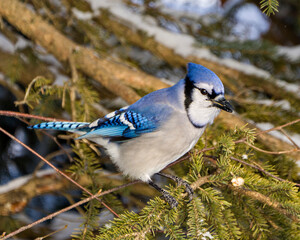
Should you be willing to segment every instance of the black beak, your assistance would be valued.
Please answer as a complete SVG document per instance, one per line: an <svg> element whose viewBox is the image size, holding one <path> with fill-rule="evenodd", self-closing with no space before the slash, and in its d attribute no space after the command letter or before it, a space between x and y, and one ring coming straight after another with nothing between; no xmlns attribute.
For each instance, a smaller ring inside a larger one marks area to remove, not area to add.
<svg viewBox="0 0 300 240"><path fill-rule="evenodd" d="M218 100L212 100L213 104L213 106L221 109L230 113L234 112L233 111L233 108L229 102L224 98L222 98Z"/></svg>

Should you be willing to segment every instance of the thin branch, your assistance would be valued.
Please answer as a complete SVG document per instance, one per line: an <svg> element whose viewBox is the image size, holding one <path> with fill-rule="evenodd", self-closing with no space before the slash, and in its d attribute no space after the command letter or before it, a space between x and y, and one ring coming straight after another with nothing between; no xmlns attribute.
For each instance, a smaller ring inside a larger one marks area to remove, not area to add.
<svg viewBox="0 0 300 240"><path fill-rule="evenodd" d="M284 129L280 129L280 130L289 140L298 150L300 148L295 142L287 133Z"/></svg>
<svg viewBox="0 0 300 240"><path fill-rule="evenodd" d="M244 142L245 144L252 148L256 150L267 154L278 155L290 153L295 152L300 152L300 149L295 148L295 149L288 150L284 151L280 151L274 152L276 151L270 151L264 150L253 145L245 141Z"/></svg>
<svg viewBox="0 0 300 240"><path fill-rule="evenodd" d="M58 146L67 156L70 162L73 162L74 161L70 154L69 153L59 142L55 136L53 136L46 131L41 129L40 132L52 139ZM30 123L26 120L18 117L18 119L28 125L30 125Z"/></svg>
<svg viewBox="0 0 300 240"><path fill-rule="evenodd" d="M300 118L298 119L297 119L293 121L287 123L276 127L274 127L270 129L259 132L256 134L258 135L270 132L272 131L281 129L286 127L297 123L300 122Z"/></svg>
<svg viewBox="0 0 300 240"><path fill-rule="evenodd" d="M28 86L26 91L25 94L24 99L20 101L15 101L15 105L17 106L26 104L26 101L29 95L30 91L37 80L41 79L43 77L38 76L36 77L32 80Z"/></svg>
<svg viewBox="0 0 300 240"><path fill-rule="evenodd" d="M7 235L0 239L3 240L10 238L21 232L22 232L30 228L47 220L51 219L56 216L60 214L70 210L76 207L88 202L92 200L108 194L113 192L140 182L141 181L136 180L136 181L131 182L108 190L97 194L90 197L82 200L72 205L58 211L47 216L32 223L22 227L11 233Z"/></svg>
<svg viewBox="0 0 300 240"><path fill-rule="evenodd" d="M289 181L281 178L272 174L260 167L246 162L242 160L235 157L230 157L230 159L231 159L238 162L243 163L241 164L246 165L250 167L258 170L262 172L266 175L276 179L280 181L285 181L293 184L299 187L300 187L300 184Z"/></svg>
<svg viewBox="0 0 300 240"><path fill-rule="evenodd" d="M16 117L20 117L34 119L38 119L44 121L66 121L66 120L54 118L52 118L40 116L30 114L22 113L11 111L0 110L0 115L5 116Z"/></svg>
<svg viewBox="0 0 300 240"><path fill-rule="evenodd" d="M12 139L20 144L35 155L45 162L56 171L67 179L74 184L87 193L92 196L94 195L71 178L57 168L51 163L46 159L32 149L28 146L2 128L0 126L0 131L7 135L8 136ZM119 217L119 215L115 212L106 204L100 199L96 198L99 202L100 202L111 212L117 217Z"/></svg>

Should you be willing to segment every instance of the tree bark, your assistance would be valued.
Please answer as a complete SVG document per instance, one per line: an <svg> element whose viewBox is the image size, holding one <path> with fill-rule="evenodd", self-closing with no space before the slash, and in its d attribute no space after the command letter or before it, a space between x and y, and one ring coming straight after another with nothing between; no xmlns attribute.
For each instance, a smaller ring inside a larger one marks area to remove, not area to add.
<svg viewBox="0 0 300 240"><path fill-rule="evenodd" d="M98 81L109 90L120 96L130 104L136 102L140 97L129 86L148 91L156 90L162 88L170 86L154 77L137 70L133 70L123 65L100 58L91 50L75 43L56 30L55 28L46 22L39 16L27 8L25 4L21 3L17 0L3 1L0 1L0 15L21 31L24 34L46 49L62 62L66 62L72 57L75 64L82 72ZM232 76L221 79L232 89L240 90L242 82L232 83L231 78L238 79L243 78L244 81L248 79L254 82L262 82L256 79L229 68L201 59L193 58L184 59L176 54L171 50L150 39L143 40L137 35L125 26L112 21L111 24L111 30L118 35L122 34L136 44L152 51L166 60L174 59L170 63L174 64L185 65L187 61L192 61L205 65L218 73L222 76ZM283 149L292 149L291 145L270 135L266 134L258 137L271 151L277 151ZM221 113L218 120L225 124L230 128L237 126L244 126L247 122L237 115L229 115L226 113ZM267 92L271 85L273 96L279 96L279 91L282 96L282 90L270 84L266 85L264 80L262 86ZM300 152L290 154L298 159L300 158ZM121 26L126 29L119 33L118 32ZM106 27L105 19L101 19ZM126 87L122 82L127 83Z"/></svg>
<svg viewBox="0 0 300 240"><path fill-rule="evenodd" d="M8 1L0 1L0 15L21 31L25 35L30 38L38 44L44 47L48 52L53 54L58 59L63 62L67 62L72 56L76 65L82 72L100 82L104 87L120 96L129 103L133 103L139 99L139 97L134 91L117 80L118 78L124 82L129 81L134 85L147 91L166 87L166 85L157 79L144 73L127 68L123 65L114 63L104 59L100 59L92 50L80 46L69 39L59 32L52 26L47 23L39 16L27 8L26 5L16 0L12 0Z"/></svg>

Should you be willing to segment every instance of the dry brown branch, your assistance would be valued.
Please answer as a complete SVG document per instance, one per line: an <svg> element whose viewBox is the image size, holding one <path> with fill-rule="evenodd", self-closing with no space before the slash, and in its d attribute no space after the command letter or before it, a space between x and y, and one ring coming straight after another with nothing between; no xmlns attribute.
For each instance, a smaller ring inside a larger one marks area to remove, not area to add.
<svg viewBox="0 0 300 240"><path fill-rule="evenodd" d="M9 81L5 80L4 79L0 77L0 85L4 86L6 88L11 92L13 93L15 97L19 100L22 100L24 97L24 93L19 87L19 86Z"/></svg>
<svg viewBox="0 0 300 240"><path fill-rule="evenodd" d="M26 5L16 0L12 0L10 1L0 1L0 15L16 27L24 34L42 46L55 56L59 61L67 62L71 55L77 68L89 76L100 82L103 86L125 99L128 103L132 103L138 100L139 96L130 88L119 82L118 79L125 81L129 79L137 83L142 83L146 87L143 89L164 88L166 85L154 77L148 75L138 71L139 70L132 70L120 64L97 57L93 51L87 48L78 45L60 33L52 26L47 23L39 16L27 8Z"/></svg>
<svg viewBox="0 0 300 240"><path fill-rule="evenodd" d="M0 115L3 116L15 117L19 118L20 117L25 118L38 119L44 121L65 121L65 120L54 118L52 118L40 116L30 114L22 113L11 111L0 110Z"/></svg>
<svg viewBox="0 0 300 240"><path fill-rule="evenodd" d="M223 113L222 111L216 120L217 121L219 121L231 128L235 127L240 128L246 125L247 123L248 128L253 128L257 132L256 137L257 135L257 140L262 143L267 147L273 152L277 152L285 150L289 150L288 151L293 149L293 145L290 144L269 134L266 134L266 133L298 123L300 119L297 119L293 121L287 123L273 128L265 131L262 131L255 126L255 125L248 123L241 118L240 116L236 115L232 115L228 116L228 113ZM300 159L300 153L297 151L291 151L288 155L295 159ZM241 140L238 141L245 141L245 139Z"/></svg>
<svg viewBox="0 0 300 240"><path fill-rule="evenodd" d="M19 66L17 70L17 74L14 77L21 85L25 87L37 76L43 76L48 79L53 79L54 77L53 73L47 69L46 64L40 62L38 66L38 67L34 64L26 62L23 58L14 54L9 53L5 52L0 49L0 72L4 73L7 76L11 76L11 70L9 70L13 68L15 69L17 64L17 66Z"/></svg>
<svg viewBox="0 0 300 240"><path fill-rule="evenodd" d="M0 14L16 27L24 34L31 38L37 43L41 45L61 61L67 62L71 54L78 69L101 83L108 89L125 99L128 103L132 103L139 99L138 95L130 89L119 82L117 79L122 81L131 86L145 90L145 91L154 90L169 86L165 83L163 83L158 79L138 71L130 69L123 65L97 57L93 51L89 49L80 46L68 39L30 10L23 4L15 0L9 1L0 1ZM258 137L260 141L266 143L272 151L278 151L279 148L289 149L291 145L269 135L262 135ZM218 120L232 128L238 126L242 126L247 123L237 115L228 115L225 113L221 113ZM215 63L206 63L201 59L200 63L222 75L229 73L239 79L240 73L232 73L230 69L218 66L216 69ZM299 152L294 152L292 156L300 157ZM186 59L184 65L188 61L194 61Z"/></svg>
<svg viewBox="0 0 300 240"><path fill-rule="evenodd" d="M284 129L280 129L280 130L282 133L283 134L287 137L292 144L298 149L300 149L300 148L297 144L287 133Z"/></svg>
<svg viewBox="0 0 300 240"><path fill-rule="evenodd" d="M259 135L267 133L273 131L282 129L286 127L297 123L300 122L300 118L295 120L282 125L275 127L272 128L267 130L258 132L257 135Z"/></svg>
<svg viewBox="0 0 300 240"><path fill-rule="evenodd" d="M248 196L253 197L259 201L277 209L280 212L290 217L295 221L298 221L295 217L290 215L285 209L281 208L280 204L273 201L269 198L260 193L231 186L228 186L231 188L236 191L240 191L244 195ZM69 207L55 213L26 226L17 230L14 232L6 236L4 239L7 239L8 236L14 236L14 235L31 227L55 216L61 213L78 206L90 200L96 198L97 200L97 196L91 196L91 197L87 199L72 205ZM196 188L201 185L209 181L209 176L206 176L199 178L199 180L194 183L193 184L193 188ZM173 163L168 166L169 167L180 162L189 158L188 154L185 155L185 156ZM215 149L215 147L210 147L212 148L205 148L201 150L197 152L200 153L208 151ZM109 193L117 190L121 188L117 188L119 187L111 189L105 192ZM241 139L236 141L236 143L241 143L245 142L245 139ZM137 183L139 181L135 181L131 183L127 184L121 186L126 186ZM31 150L26 145L17 140L18 142L29 150ZM294 120L294 122L283 125L284 126L290 125L296 122ZM5 132L7 132L1 128L0 127L0 131ZM9 115L12 116L12 114L10 111ZM15 138L12 136L8 133L10 137ZM22 205L22 201L18 204ZM25 118L26 114L25 115L23 114ZM34 154L38 155L37 153ZM69 179L68 177L65 178ZM73 182L72 179L71 182ZM277 127L278 128L281 126Z"/></svg>
<svg viewBox="0 0 300 240"><path fill-rule="evenodd" d="M142 29L140 29L110 13L109 10L103 10L101 15L97 16L98 22L109 31L114 33L120 40L124 39L128 42L141 48L148 50L158 57L163 59L172 66L180 66L185 67L187 62L194 62L205 66L215 72L219 76L220 76L224 84L234 93L239 93L245 85L251 88L253 87L261 89L265 92L268 93L276 98L281 99L283 89L278 87L267 80L266 79L249 74L244 73L233 68L228 67L216 61L205 59L207 58L200 58L196 56L182 56L163 44L155 40L155 37L147 35L147 33ZM235 81L231 81L233 77Z"/></svg>
<svg viewBox="0 0 300 240"><path fill-rule="evenodd" d="M53 193L64 190L69 189L73 189L74 185L72 184L66 179L57 174L53 171L45 170L47 171L39 171L31 175L18 178L13 181L18 182L22 182L22 184L13 188L7 188L7 192L0 192L0 215L4 216L8 216L13 214L18 213L23 210L32 198L45 194ZM95 184L104 185L109 184L113 186L119 186L125 183L122 178L118 179L110 174L100 172L97 176ZM138 184L130 191L135 194L146 196L150 197L156 194L156 191L144 184ZM79 185L84 186L88 186L92 184L91 178L86 175L80 175L76 180ZM4 189L5 185L0 187Z"/></svg>
<svg viewBox="0 0 300 240"><path fill-rule="evenodd" d="M295 148L295 149L288 150L284 151L270 151L264 150L253 145L249 143L245 142L244 142L245 144L254 149L261 152L268 154L276 155L287 154L296 152L300 152L300 149Z"/></svg>
<svg viewBox="0 0 300 240"><path fill-rule="evenodd" d="M99 192L99 193L90 197L80 201L75 204L71 205L70 206L63 209L47 216L32 223L22 227L11 233L5 236L0 238L2 240L4 240L14 236L21 232L22 232L36 225L46 221L47 220L51 219L56 216L62 213L70 210L76 207L88 202L92 200L116 191L126 187L130 186L139 182L140 181L135 181L128 183L111 189L103 192Z"/></svg>

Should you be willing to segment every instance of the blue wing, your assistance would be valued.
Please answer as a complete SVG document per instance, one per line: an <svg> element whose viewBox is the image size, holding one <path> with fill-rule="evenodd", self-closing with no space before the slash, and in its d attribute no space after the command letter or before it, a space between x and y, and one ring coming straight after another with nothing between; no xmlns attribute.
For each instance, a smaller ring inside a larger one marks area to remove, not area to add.
<svg viewBox="0 0 300 240"><path fill-rule="evenodd" d="M145 133L156 131L161 124L167 122L167 121L175 110L173 105L165 99L171 98L168 95L168 89L162 89L147 95L132 105L113 112L89 124L80 122L76 123L72 122L55 122L43 123L32 126L29 128L39 128L52 129L83 133L78 139L87 138L106 137L111 139L114 141L122 141L128 139L137 137Z"/></svg>
<svg viewBox="0 0 300 240"><path fill-rule="evenodd" d="M154 119L148 118L141 114L134 111L127 111L121 109L102 118L97 120L92 123L87 127L83 127L79 130L84 130L88 132L77 139L87 138L91 138L99 136L113 138L134 138L140 136L141 134L154 131L158 126L157 122Z"/></svg>

